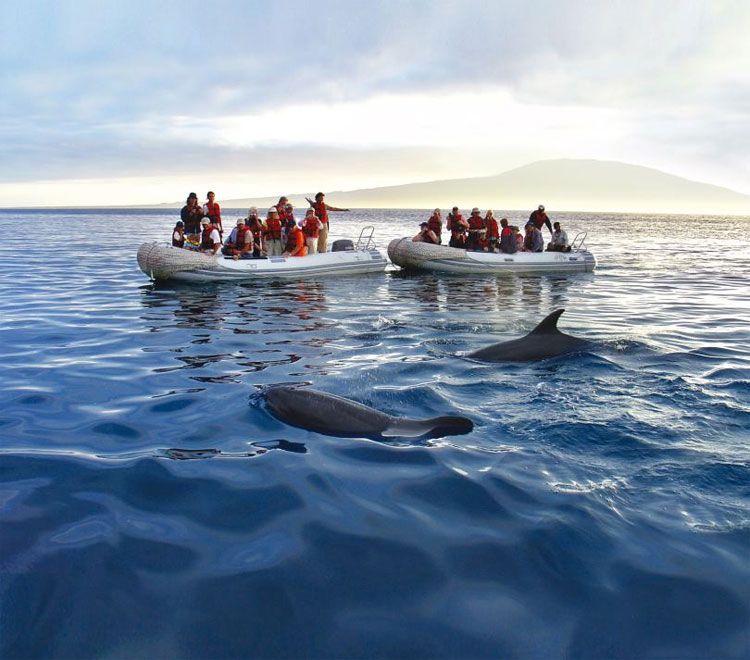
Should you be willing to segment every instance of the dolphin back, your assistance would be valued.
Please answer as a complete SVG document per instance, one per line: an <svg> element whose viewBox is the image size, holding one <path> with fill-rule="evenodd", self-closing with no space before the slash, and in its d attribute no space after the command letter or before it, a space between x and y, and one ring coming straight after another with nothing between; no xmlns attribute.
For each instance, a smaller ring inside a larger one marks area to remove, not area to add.
<svg viewBox="0 0 750 660"><path fill-rule="evenodd" d="M404 418L394 418L392 424L381 433L385 437L441 437L451 435L463 435L471 432L474 426L472 421L467 418L459 416L442 416L423 420Z"/></svg>

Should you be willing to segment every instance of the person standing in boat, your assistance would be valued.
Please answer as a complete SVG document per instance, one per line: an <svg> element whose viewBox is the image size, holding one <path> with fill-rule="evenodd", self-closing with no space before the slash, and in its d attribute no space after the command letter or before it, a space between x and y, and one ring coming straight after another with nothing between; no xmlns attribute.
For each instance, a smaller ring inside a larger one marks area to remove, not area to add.
<svg viewBox="0 0 750 660"><path fill-rule="evenodd" d="M468 223L468 239L466 245L466 249L471 250L480 250L482 246L482 242L486 234L486 229L484 224L484 220L481 216L479 208L475 207L472 210Z"/></svg>
<svg viewBox="0 0 750 660"><path fill-rule="evenodd" d="M325 193L319 192L315 196L314 201L309 198L306 199L315 212L322 225L318 239L317 250L318 253L323 253L327 251L327 241L329 230L329 225L328 212L348 212L349 208L339 208L331 206L324 202Z"/></svg>
<svg viewBox="0 0 750 660"><path fill-rule="evenodd" d="M173 230L172 241L172 246L182 248L184 247L185 241L184 222L181 220L176 222L176 224Z"/></svg>
<svg viewBox="0 0 750 660"><path fill-rule="evenodd" d="M437 243L440 244L442 243L442 223L441 212L439 208L435 208L427 223L430 230L437 238Z"/></svg>
<svg viewBox="0 0 750 660"><path fill-rule="evenodd" d="M282 253L282 226L277 207L273 206L269 208L266 220L266 224L264 233L265 239L266 249L268 256L280 256Z"/></svg>
<svg viewBox="0 0 750 660"><path fill-rule="evenodd" d="M315 210L311 208L307 210L305 217L302 222L302 230L305 238L309 256L317 253L317 244L322 224L319 219L315 214Z"/></svg>
<svg viewBox="0 0 750 660"><path fill-rule="evenodd" d="M545 211L545 206L540 204L537 210L533 211L529 217L529 222L531 222L535 225L537 229L541 231L541 229L545 224L552 235L553 232L552 227L549 219Z"/></svg>
<svg viewBox="0 0 750 660"><path fill-rule="evenodd" d="M512 254L518 251L516 236L513 231L513 228L509 226L507 218L502 218L500 222L501 227L500 238L500 252L508 254ZM516 226L516 232L519 230Z"/></svg>
<svg viewBox="0 0 750 660"><path fill-rule="evenodd" d="M448 214L446 226L451 233L449 241L449 247L464 248L466 243L466 233L468 229L468 223L459 211L458 207L453 207L452 212Z"/></svg>
<svg viewBox="0 0 750 660"><path fill-rule="evenodd" d="M245 224L246 224L252 234L253 244L253 256L258 257L262 256L265 250L263 237L264 231L263 221L258 216L257 207L251 207L248 212L248 216Z"/></svg>
<svg viewBox="0 0 750 660"><path fill-rule="evenodd" d="M207 193L207 202L202 207L204 217L208 217L211 222L217 229L223 237L223 228L221 220L221 212L220 205L215 200L215 194L212 190Z"/></svg>
<svg viewBox="0 0 750 660"><path fill-rule="evenodd" d="M202 230L200 247L201 251L210 254L216 254L221 247L221 238L218 228L210 222L209 218L203 218L201 221Z"/></svg>
<svg viewBox="0 0 750 660"><path fill-rule="evenodd" d="M492 252L496 252L499 240L499 227L492 210L488 210L485 217L484 221L486 229L486 234L485 238L486 244L486 251Z"/></svg>
<svg viewBox="0 0 750 660"><path fill-rule="evenodd" d="M191 192L187 198L186 203L181 210L181 219L185 227L185 233L189 236L198 236L201 232L201 220L204 216L202 209L198 203L197 193Z"/></svg>

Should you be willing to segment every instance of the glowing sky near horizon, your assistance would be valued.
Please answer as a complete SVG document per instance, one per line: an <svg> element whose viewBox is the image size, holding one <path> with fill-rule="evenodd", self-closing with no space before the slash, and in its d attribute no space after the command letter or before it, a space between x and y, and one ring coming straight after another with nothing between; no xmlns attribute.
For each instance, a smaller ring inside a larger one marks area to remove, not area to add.
<svg viewBox="0 0 750 660"><path fill-rule="evenodd" d="M1 4L0 94L0 205L75 205L155 203L183 199L187 190L215 189L223 199L317 190L350 189L437 179L494 174L538 160L552 158L596 158L634 163L750 193L750 3L741 1L517 2L502 1L277 2L193 2L7 1Z"/></svg>

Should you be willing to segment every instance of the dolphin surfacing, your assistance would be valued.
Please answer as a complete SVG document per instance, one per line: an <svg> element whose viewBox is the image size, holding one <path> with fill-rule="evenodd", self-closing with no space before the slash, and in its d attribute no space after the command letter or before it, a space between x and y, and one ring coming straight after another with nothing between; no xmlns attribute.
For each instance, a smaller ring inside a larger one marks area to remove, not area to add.
<svg viewBox="0 0 750 660"><path fill-rule="evenodd" d="M266 406L276 418L290 425L328 435L340 437L362 437L376 439L398 438L437 437L466 434L473 430L473 423L468 418L457 416L444 416L427 419L415 419L391 416L357 402L335 395L300 386L274 386L265 391Z"/></svg>
<svg viewBox="0 0 750 660"><path fill-rule="evenodd" d="M590 345L589 341L568 335L558 330L557 325L558 320L565 310L559 309L550 314L538 324L536 328L524 337L509 341L497 343L467 354L468 358L489 362L519 362L539 360L583 350Z"/></svg>

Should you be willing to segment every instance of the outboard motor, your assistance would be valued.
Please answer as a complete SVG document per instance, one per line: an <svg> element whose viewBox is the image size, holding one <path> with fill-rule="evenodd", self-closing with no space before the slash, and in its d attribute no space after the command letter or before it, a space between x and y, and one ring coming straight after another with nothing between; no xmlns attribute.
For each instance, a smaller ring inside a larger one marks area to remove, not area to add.
<svg viewBox="0 0 750 660"><path fill-rule="evenodd" d="M352 240L346 239L340 239L333 242L331 249L332 252L345 251L354 251L354 244Z"/></svg>

